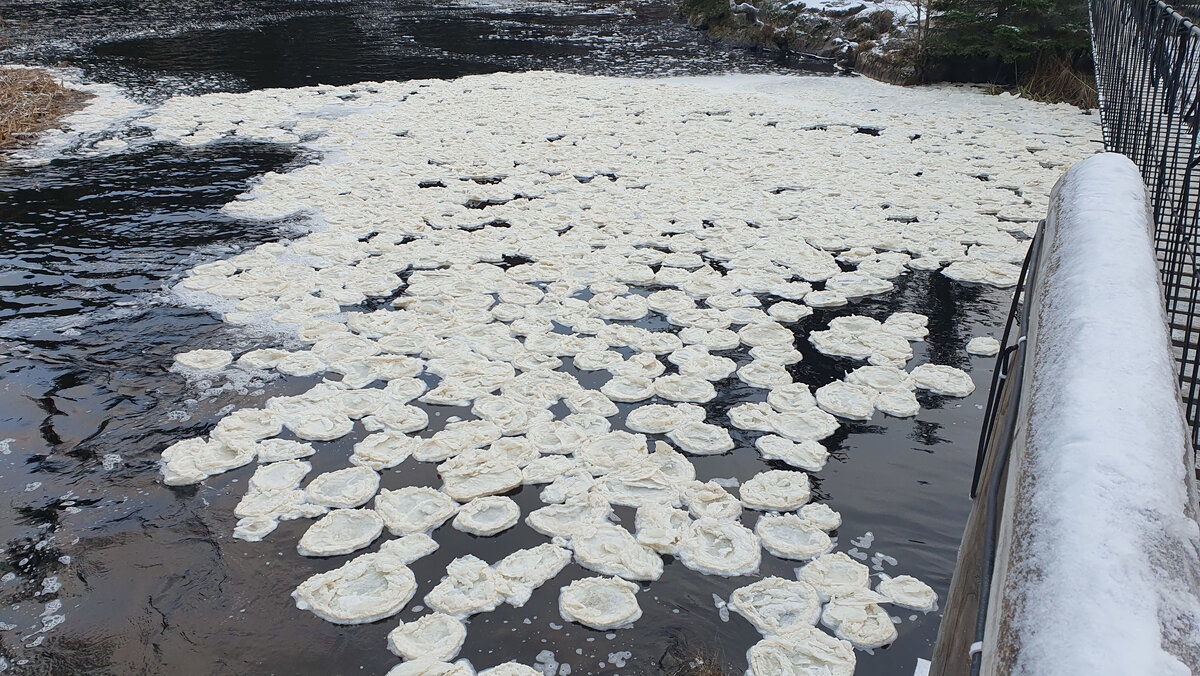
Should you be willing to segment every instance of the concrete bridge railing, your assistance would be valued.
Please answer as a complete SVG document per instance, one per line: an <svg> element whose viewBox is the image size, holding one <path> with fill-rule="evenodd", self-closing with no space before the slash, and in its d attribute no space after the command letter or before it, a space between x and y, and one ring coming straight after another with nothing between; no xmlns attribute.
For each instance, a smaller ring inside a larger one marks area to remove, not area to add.
<svg viewBox="0 0 1200 676"><path fill-rule="evenodd" d="M1145 189L1137 166L1121 155L1104 153L1075 165L1057 183L1027 276L1020 334L1000 359L1009 368L997 405L978 493L960 555L931 674L1200 674L1200 529L1191 438L1179 389Z"/></svg>

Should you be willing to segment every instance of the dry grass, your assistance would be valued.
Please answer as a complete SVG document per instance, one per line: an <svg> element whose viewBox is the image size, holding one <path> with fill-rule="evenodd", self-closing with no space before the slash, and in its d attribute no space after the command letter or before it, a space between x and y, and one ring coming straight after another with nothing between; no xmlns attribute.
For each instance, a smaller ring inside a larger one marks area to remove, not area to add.
<svg viewBox="0 0 1200 676"><path fill-rule="evenodd" d="M1047 54L1038 59L1032 69L1022 74L1018 88L1019 93L1022 97L1049 103L1066 102L1085 109L1093 109L1098 107L1097 91L1094 76L1090 71L1079 68L1069 57L1056 54Z"/></svg>
<svg viewBox="0 0 1200 676"><path fill-rule="evenodd" d="M36 133L51 127L64 115L80 108L91 95L64 87L50 75L40 70L20 68L0 68L0 149L16 144Z"/></svg>
<svg viewBox="0 0 1200 676"><path fill-rule="evenodd" d="M677 643L673 643L668 649L661 660L659 665L662 676L726 676L722 654L716 650Z"/></svg>

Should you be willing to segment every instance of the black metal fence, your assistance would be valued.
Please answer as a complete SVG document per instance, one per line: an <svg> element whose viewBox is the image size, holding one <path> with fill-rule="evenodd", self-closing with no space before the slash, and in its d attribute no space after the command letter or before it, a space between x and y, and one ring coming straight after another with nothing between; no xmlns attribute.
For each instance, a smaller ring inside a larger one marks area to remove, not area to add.
<svg viewBox="0 0 1200 676"><path fill-rule="evenodd" d="M1104 141L1108 150L1126 155L1141 169L1153 212L1155 248L1164 289L1166 309L1179 366L1181 389L1192 431L1193 447L1200 449L1200 275L1197 268L1200 239L1200 29L1178 10L1158 0L1090 0L1091 29ZM1193 15L1190 5L1183 10Z"/></svg>

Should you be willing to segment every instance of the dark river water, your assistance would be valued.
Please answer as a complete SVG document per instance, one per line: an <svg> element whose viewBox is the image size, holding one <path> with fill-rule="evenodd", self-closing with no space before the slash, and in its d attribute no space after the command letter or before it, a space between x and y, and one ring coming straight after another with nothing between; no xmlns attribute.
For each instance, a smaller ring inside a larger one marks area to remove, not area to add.
<svg viewBox="0 0 1200 676"><path fill-rule="evenodd" d="M311 387L315 379L188 381L170 370L174 353L205 346L241 350L279 343L280 338L231 329L206 312L183 305L166 290L190 267L300 232L298 223L250 223L230 219L218 211L264 172L288 170L314 159L278 145L225 143L198 150L154 144L102 158L68 156L41 167L0 166L0 489L0 672L31 674L380 674L398 661L384 646L395 620L342 628L295 609L289 591L306 576L341 565L348 557L304 560L293 547L309 521L286 522L263 543L232 540L233 510L253 467L214 477L201 486L171 489L159 483L158 453L175 439L206 433L225 412ZM148 101L174 93L437 77L522 69L637 75L813 69L823 66L721 47L674 21L665 6L644 1L415 4L408 2L176 2L9 0L4 7L0 62L70 63L94 81L116 82ZM981 388L963 400L922 394L918 418L849 423L825 443L834 457L814 479L814 496L842 513L838 550L870 531L874 541L860 549L895 557L884 572L919 576L945 596L969 502L966 496L991 359L966 360L965 341L1000 324L1008 293L959 285L939 275L915 272L898 280L896 292L835 311L819 311L802 326L821 327L833 316L855 313L881 318L900 309L930 315L930 335L911 364L929 361L968 368ZM558 588L590 573L572 565L537 591L527 605L473 617L463 655L481 669L511 659L530 664L547 648L576 673L670 674L682 657L698 650L716 655L730 675L745 670L745 651L759 636L740 616L722 622L712 600L753 580L702 576L669 559L662 580L641 586L643 617L632 631L598 632L563 623L557 612ZM485 541L444 526L435 535L442 549L412 566L419 585L414 604L441 578L447 562L465 553L507 552L545 540L523 524ZM895 644L859 657L859 674L911 674L918 658L930 656L940 615L892 611L903 619ZM747 477L768 466L749 445L753 437L731 430L740 447L728 455L693 458L700 478ZM796 343L806 356L793 374L816 388L859 364L815 353L801 332ZM384 476L383 487L436 482L434 467L409 461ZM325 446L313 460L315 473L340 468L361 432ZM710 422L735 402L762 397L733 380L720 383ZM762 573L792 577L797 564L764 554ZM513 495L525 512L538 505L536 489ZM429 435L455 410L437 407ZM620 650L633 653L623 669L607 662Z"/></svg>

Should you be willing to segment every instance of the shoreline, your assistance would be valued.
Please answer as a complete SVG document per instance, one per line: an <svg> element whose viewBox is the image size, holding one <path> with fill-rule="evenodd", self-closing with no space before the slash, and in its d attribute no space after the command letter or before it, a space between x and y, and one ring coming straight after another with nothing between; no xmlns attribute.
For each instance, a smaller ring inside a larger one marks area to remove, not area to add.
<svg viewBox="0 0 1200 676"><path fill-rule="evenodd" d="M64 117L83 108L94 95L90 93L67 87L61 78L56 78L42 69L19 66L0 67L0 150L6 150L35 140L38 134L54 127Z"/></svg>

